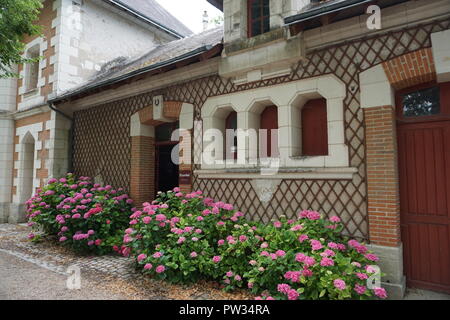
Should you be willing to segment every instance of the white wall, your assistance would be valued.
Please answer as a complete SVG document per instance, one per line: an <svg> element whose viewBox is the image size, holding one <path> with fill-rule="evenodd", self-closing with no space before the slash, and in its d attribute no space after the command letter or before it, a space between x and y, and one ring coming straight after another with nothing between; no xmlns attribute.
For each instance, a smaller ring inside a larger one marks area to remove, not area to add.
<svg viewBox="0 0 450 320"><path fill-rule="evenodd" d="M138 56L150 50L157 45L164 41L154 31L137 24L114 12L109 7L99 6L94 0L84 0L82 6L74 5L71 0L57 0L54 5L59 5L57 21L53 21L57 27L57 35L52 40L56 47L57 56L55 56L56 88L58 93L68 90L85 82L100 70L103 64L121 56L129 58Z"/></svg>
<svg viewBox="0 0 450 320"><path fill-rule="evenodd" d="M0 79L0 223L6 221L7 217L7 213L5 211L5 207L1 204L10 202L11 198L12 176L13 161L14 121L9 118L7 114L2 112L11 112L15 110L16 106L17 83L17 79L11 78L6 79ZM13 71L17 71L15 67Z"/></svg>
<svg viewBox="0 0 450 320"><path fill-rule="evenodd" d="M17 85L17 79L13 78L4 79L0 78L0 111L11 111L15 110L16 105ZM16 66L12 71L17 72Z"/></svg>
<svg viewBox="0 0 450 320"><path fill-rule="evenodd" d="M12 177L13 161L13 155L14 147L13 143L14 135L14 120L2 118L0 114L0 203L6 202L10 202L11 198Z"/></svg>

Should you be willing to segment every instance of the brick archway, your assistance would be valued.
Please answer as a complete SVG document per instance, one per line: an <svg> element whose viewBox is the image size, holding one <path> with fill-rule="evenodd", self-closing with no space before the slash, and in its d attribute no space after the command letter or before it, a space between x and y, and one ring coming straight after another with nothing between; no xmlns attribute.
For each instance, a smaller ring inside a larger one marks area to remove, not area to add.
<svg viewBox="0 0 450 320"><path fill-rule="evenodd" d="M425 48L384 62L365 71L360 74L361 96L361 106L364 112L366 150L367 158L368 211L369 223L369 237L372 248L381 258L380 265L383 272L387 274L383 280L386 286L395 297L403 296L405 288L405 279L403 269L403 249L400 224L400 206L396 116L395 92L401 89L436 80L436 71L431 47Z"/></svg>
<svg viewBox="0 0 450 320"><path fill-rule="evenodd" d="M180 143L185 145L191 140L186 138L190 136L193 126L193 118L194 108L192 104L175 101L165 101L162 106L155 108L151 106L142 109L130 117L130 132L131 142L130 193L131 197L139 207L144 202L153 200L156 191L155 178L155 127L161 124L178 121L180 122ZM188 163L180 163L180 186L184 192L190 192L192 187L190 180L185 178L192 176L192 168L191 161Z"/></svg>
<svg viewBox="0 0 450 320"><path fill-rule="evenodd" d="M368 176L369 230L371 243L382 246L395 247L401 245L400 232L398 176L396 132L395 101L395 91L422 83L436 81L436 72L431 48L425 48L393 59L371 68L360 74L361 92L361 107L363 107L366 129L367 172Z"/></svg>

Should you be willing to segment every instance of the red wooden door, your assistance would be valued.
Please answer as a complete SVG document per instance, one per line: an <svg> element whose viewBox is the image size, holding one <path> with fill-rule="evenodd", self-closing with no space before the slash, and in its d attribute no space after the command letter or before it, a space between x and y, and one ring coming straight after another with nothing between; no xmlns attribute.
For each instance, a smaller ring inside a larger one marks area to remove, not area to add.
<svg viewBox="0 0 450 320"><path fill-rule="evenodd" d="M274 134L273 130L278 130L278 112L276 106L269 106L264 109L261 115L260 125L260 129L267 130L267 134L266 145L261 145L261 153L262 157L279 157L278 142Z"/></svg>
<svg viewBox="0 0 450 320"><path fill-rule="evenodd" d="M398 126L397 125L400 189L401 223L402 240L404 247L404 266L409 286L446 292L450 293L450 116L450 102L448 98L448 86L441 86L439 90L427 93L421 89L415 91L418 95L407 96L408 102L420 106L418 109L408 110L401 101L397 100L400 107ZM424 96L432 94L434 98ZM409 112L409 116L403 115Z"/></svg>

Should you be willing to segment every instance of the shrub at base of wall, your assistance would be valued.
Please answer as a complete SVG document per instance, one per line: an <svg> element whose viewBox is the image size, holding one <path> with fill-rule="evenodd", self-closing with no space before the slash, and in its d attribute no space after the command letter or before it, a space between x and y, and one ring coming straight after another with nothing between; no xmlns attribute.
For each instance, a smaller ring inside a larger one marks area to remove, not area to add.
<svg viewBox="0 0 450 320"><path fill-rule="evenodd" d="M94 184L89 177L80 177L77 181L71 173L64 178L50 180L48 184L27 202L27 212L29 220L29 226L33 227L34 231L42 231L47 235L55 237L61 244L81 253L89 253L104 254L113 252L112 247L120 243L123 233L129 222L128 217L132 209L132 201L121 189L115 190L110 186L103 187L98 184ZM28 238L38 241L41 236L31 233Z"/></svg>
<svg viewBox="0 0 450 320"><path fill-rule="evenodd" d="M203 278L222 282L226 290L246 287L260 299L357 299L386 298L386 291L380 287L369 288L369 279L373 278L378 257L368 251L364 245L341 236L342 225L338 217L323 219L319 213L312 211L302 211L296 220L281 219L269 225L247 221L242 213L233 209L232 205L202 197L202 191L185 194L181 193L178 187L172 192L160 193L158 198L151 203L144 203L142 211L135 211L130 217L130 227L125 231L124 246L115 249L125 255L133 255L138 268L157 279L163 279L176 283L190 283Z"/></svg>

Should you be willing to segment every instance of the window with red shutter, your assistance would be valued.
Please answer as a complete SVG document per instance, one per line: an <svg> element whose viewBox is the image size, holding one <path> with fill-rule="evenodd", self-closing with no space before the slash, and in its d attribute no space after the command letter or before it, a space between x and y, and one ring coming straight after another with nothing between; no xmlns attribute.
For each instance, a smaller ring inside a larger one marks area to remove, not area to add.
<svg viewBox="0 0 450 320"><path fill-rule="evenodd" d="M248 0L248 37L250 38L270 31L270 0Z"/></svg>
<svg viewBox="0 0 450 320"><path fill-rule="evenodd" d="M233 138L229 137L228 129L229 130L233 130L233 133L235 133L237 129L237 113L233 110L228 116L225 121L226 121L225 128L225 141L226 145L225 150L225 159L237 159L237 138L235 134L233 134ZM231 141L229 140L232 139Z"/></svg>
<svg viewBox="0 0 450 320"><path fill-rule="evenodd" d="M279 156L277 136L272 130L278 130L278 115L276 106L269 106L264 109L261 115L260 122L260 129L264 129L267 130L267 136L266 143L262 145L260 144L260 156L263 157L267 156L268 157L277 157Z"/></svg>
<svg viewBox="0 0 450 320"><path fill-rule="evenodd" d="M328 155L328 140L327 117L327 108L326 99L316 99L308 101L303 107L301 115L302 125L302 156L321 156Z"/></svg>

